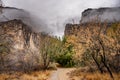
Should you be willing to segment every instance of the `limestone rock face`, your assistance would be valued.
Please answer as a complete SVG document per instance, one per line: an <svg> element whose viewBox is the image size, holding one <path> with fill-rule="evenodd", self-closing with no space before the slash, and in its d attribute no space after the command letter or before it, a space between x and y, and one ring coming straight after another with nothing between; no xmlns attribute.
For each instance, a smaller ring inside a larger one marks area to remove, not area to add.
<svg viewBox="0 0 120 80"><path fill-rule="evenodd" d="M66 24L64 33L66 37L67 36L74 34L74 30L75 31L81 26L78 24Z"/></svg>
<svg viewBox="0 0 120 80"><path fill-rule="evenodd" d="M25 65L27 66L35 66L39 65L37 64L40 58L39 49L40 49L39 47L41 38L41 34L40 33L36 33L29 27L22 22L23 21L17 20L9 20L11 21L1 22L0 25L0 35L1 45L4 42L9 44L9 47L8 47L10 51L9 50L8 54L5 59L7 60L5 61L7 61L5 65L7 66L11 66L9 68L11 67L11 69L18 70L23 69ZM29 62L29 65L28 64Z"/></svg>
<svg viewBox="0 0 120 80"><path fill-rule="evenodd" d="M82 11L82 15L80 23L84 23L95 22L99 22L97 21L102 22L113 22L120 21L120 7L115 7L113 8L106 8L92 9L90 8L86 10L83 12Z"/></svg>

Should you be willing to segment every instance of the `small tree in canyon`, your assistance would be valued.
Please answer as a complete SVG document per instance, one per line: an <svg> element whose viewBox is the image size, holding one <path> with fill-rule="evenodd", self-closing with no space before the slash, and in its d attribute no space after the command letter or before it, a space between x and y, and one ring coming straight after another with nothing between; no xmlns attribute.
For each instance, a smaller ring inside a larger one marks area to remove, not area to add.
<svg viewBox="0 0 120 80"><path fill-rule="evenodd" d="M50 37L50 36L46 34L42 34L42 40L40 42L40 53L41 57L42 65L44 69L47 69L51 61L52 62L53 62L55 57L59 50L59 43L60 41L58 39Z"/></svg>
<svg viewBox="0 0 120 80"><path fill-rule="evenodd" d="M106 25L108 24L99 24L95 25L94 23L93 27L90 23L89 27L83 28L82 29L82 30L77 33L83 33L83 35L78 37L82 38L81 37L83 38L84 36L84 42L86 49L85 54L83 53L82 59L84 59L87 63L87 64L91 63L89 64L95 64L101 73L105 73L103 72L108 71L112 79L113 77L113 76L112 72L114 71L118 71L119 73L119 67L120 59L119 61L120 47L120 36L119 38L120 34L120 27L119 23L114 23L110 26ZM81 43L81 40L83 39L77 39L79 40L77 41ZM118 58L114 57L117 55ZM84 55L87 54L87 56Z"/></svg>
<svg viewBox="0 0 120 80"><path fill-rule="evenodd" d="M93 32L90 38L89 45L89 49L91 56L92 57L94 61L101 73L102 73L105 71L102 69L106 68L109 73L111 77L112 79L113 77L112 71L111 67L112 67L111 63L112 59L111 59L114 55L119 54L119 50L120 50L119 46L120 46L119 42L119 26L114 26L117 27L118 27L115 31L114 29L114 33L111 32L113 31L105 31L107 27L106 24L104 25L103 26L99 28L99 27L95 29L90 29L94 31L90 31ZM108 35L106 34L108 33L116 34L112 37ZM111 26L110 28L112 28ZM117 67L119 67L118 65Z"/></svg>
<svg viewBox="0 0 120 80"><path fill-rule="evenodd" d="M59 53L56 57L56 62L57 62L63 67L73 67L75 64L73 57L73 56L75 53L73 47L73 45L68 42L67 43L67 38L65 37L63 37L63 39L59 48Z"/></svg>

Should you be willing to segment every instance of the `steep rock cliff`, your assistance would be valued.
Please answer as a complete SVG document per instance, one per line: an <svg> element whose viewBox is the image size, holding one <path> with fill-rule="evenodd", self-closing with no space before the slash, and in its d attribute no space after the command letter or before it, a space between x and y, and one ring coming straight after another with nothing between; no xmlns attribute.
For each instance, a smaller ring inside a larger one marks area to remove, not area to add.
<svg viewBox="0 0 120 80"><path fill-rule="evenodd" d="M42 35L39 33L35 33L30 27L26 25L20 20L9 20L11 21L1 22L0 25L0 44L7 43L7 48L9 49L9 53L8 51L6 57L5 55L5 59L4 68L5 66L7 67L14 70L20 70L25 68L28 69L26 68L33 66L37 66L40 58L39 49L41 48L39 48L41 37Z"/></svg>
<svg viewBox="0 0 120 80"><path fill-rule="evenodd" d="M82 15L80 23L84 23L93 22L117 22L118 21L119 23L120 19L120 14L119 16L120 12L120 7L115 7L113 8L106 8L92 9L90 8L82 12Z"/></svg>

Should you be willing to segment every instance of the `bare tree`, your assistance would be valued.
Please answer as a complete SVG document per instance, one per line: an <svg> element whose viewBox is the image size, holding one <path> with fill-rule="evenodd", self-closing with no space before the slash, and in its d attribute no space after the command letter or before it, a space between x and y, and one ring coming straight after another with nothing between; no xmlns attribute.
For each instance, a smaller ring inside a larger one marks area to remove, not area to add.
<svg viewBox="0 0 120 80"><path fill-rule="evenodd" d="M90 64L95 64L100 72L103 73L106 71L109 73L111 78L114 79L113 74L113 70L112 68L116 69L115 68L115 66L117 70L115 71L119 71L119 64L120 60L118 56L118 58L114 58L115 55L119 55L120 53L120 25L113 25L115 26L111 25L111 23L108 28L108 24L104 23L100 23L96 24L88 24L81 26L79 32L77 29L75 33L77 33L77 43L78 43L80 44L75 44L78 48L80 50L79 46L82 45L82 48L81 49L84 55L84 51L89 50L87 53L87 54L91 55L92 59L92 61L90 62L94 61L95 62ZM114 61L117 61L118 64L116 66L112 65L115 64ZM109 33L110 35L107 34ZM119 24L118 22L117 24ZM113 26L113 28L111 27ZM89 60L88 62L89 63Z"/></svg>
<svg viewBox="0 0 120 80"><path fill-rule="evenodd" d="M46 34L42 34L42 40L40 42L40 50L41 60L43 64L43 68L46 69L47 69L51 61L52 63L53 61L53 59L56 54L58 49L59 49L58 46L57 40L58 41L56 38L52 38L52 37Z"/></svg>

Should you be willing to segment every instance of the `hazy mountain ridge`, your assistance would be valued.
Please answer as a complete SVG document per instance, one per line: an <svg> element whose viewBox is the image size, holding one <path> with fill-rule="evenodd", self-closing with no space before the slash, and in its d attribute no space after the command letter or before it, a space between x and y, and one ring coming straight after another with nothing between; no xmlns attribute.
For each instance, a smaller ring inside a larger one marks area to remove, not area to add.
<svg viewBox="0 0 120 80"><path fill-rule="evenodd" d="M119 16L120 11L120 7L115 7L111 8L107 7L103 7L103 8L94 9L90 8L87 9L82 12L82 16L79 24L66 24L64 33L66 34L64 35L69 35L74 34L74 30L77 28L79 31L81 27L86 27L91 25L89 24L95 25L100 23L105 24L105 23L109 26L113 23L120 22L120 14Z"/></svg>
<svg viewBox="0 0 120 80"><path fill-rule="evenodd" d="M107 7L102 7L104 8L93 9L89 8L82 12L82 15L80 23L84 23L93 22L119 22L120 20L120 14L119 16L120 11L120 7L115 7L111 8Z"/></svg>
<svg viewBox="0 0 120 80"><path fill-rule="evenodd" d="M21 9L13 7L6 7L0 6L0 22L8 21L13 20L15 19L20 20L27 25L33 29L31 30L34 30L36 32L46 32L47 34L48 30L46 30L47 25L44 23L42 19L40 19L36 16L31 13L28 12L28 11Z"/></svg>
<svg viewBox="0 0 120 80"><path fill-rule="evenodd" d="M9 21L10 20L17 19L21 20L28 25L30 26L30 23L33 21L30 19L30 14L28 12L21 9L16 8L12 7L0 7L0 22ZM28 24L28 23L29 23L29 24Z"/></svg>

